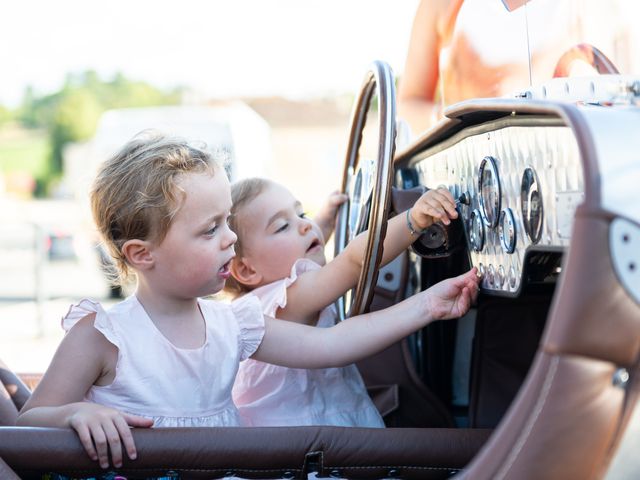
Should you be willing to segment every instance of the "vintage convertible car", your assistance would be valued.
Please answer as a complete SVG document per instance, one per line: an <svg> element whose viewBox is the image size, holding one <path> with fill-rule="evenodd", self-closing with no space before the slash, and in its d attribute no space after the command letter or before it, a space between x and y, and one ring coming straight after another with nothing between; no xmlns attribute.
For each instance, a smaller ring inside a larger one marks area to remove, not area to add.
<svg viewBox="0 0 640 480"><path fill-rule="evenodd" d="M317 477L354 478L397 478L544 479L638 478L640 463L635 452L640 439L638 403L640 346L640 199L636 189L639 179L640 78L615 73L615 61L577 38L569 56L558 56L561 67L555 79L525 87L517 96L467 100L451 106L436 126L402 149L395 149L396 125L394 78L385 63L373 62L354 105L343 179L351 200L338 217L335 248L338 252L357 234L368 229L368 249L358 286L338 303L343 316L389 305L444 278L476 266L483 273L482 290L475 307L463 319L435 324L358 365L389 429L368 429L335 427L158 429L133 431L140 457L117 471L128 479L162 475L172 478L305 478L314 471ZM12 427L18 410L29 394L26 385L8 369L1 368L0 409L0 478L39 478L45 471L78 477L104 474L87 456L71 430ZM459 219L447 227L436 224L417 240L409 252L382 269L378 268L387 217L405 209L425 188L447 187L459 201ZM585 62L601 75L586 77L565 77L567 58ZM376 153L372 162L361 152L372 134ZM370 118L370 106L377 97L377 118ZM504 2L516 15L521 2Z"/></svg>

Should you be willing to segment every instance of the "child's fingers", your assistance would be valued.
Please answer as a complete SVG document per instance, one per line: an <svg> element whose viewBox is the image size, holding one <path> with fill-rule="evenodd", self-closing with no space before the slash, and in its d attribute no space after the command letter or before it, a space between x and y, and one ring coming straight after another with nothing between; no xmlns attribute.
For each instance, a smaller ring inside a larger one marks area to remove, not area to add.
<svg viewBox="0 0 640 480"><path fill-rule="evenodd" d="M153 424L153 420L128 414L123 414L123 417L120 417L116 423L116 427L118 430L128 456L131 460L135 460L137 457L137 452L130 426L143 427L151 427Z"/></svg>
<svg viewBox="0 0 640 480"><path fill-rule="evenodd" d="M451 193L446 189L441 188L439 189L430 191L429 193L433 192L431 197L437 200L442 207L446 209L450 217L456 218L458 214L456 208L456 203Z"/></svg>
<svg viewBox="0 0 640 480"><path fill-rule="evenodd" d="M466 276L466 286L469 290L470 296L470 302L472 303L476 300L479 290L479 286L480 278L477 274L477 270L475 267L467 273Z"/></svg>
<svg viewBox="0 0 640 480"><path fill-rule="evenodd" d="M109 467L108 454L108 447L107 438L101 424L97 423L98 424L90 425L89 427L97 453L98 461L101 467L105 469Z"/></svg>
<svg viewBox="0 0 640 480"><path fill-rule="evenodd" d="M466 278L467 278L476 283L478 283L480 279L480 276L478 275L478 271L477 267L474 267L468 271L464 274Z"/></svg>
<svg viewBox="0 0 640 480"><path fill-rule="evenodd" d="M341 205L347 201L348 199L348 195L338 192L334 192L330 197L329 201L332 206L337 206Z"/></svg>
<svg viewBox="0 0 640 480"><path fill-rule="evenodd" d="M477 288L480 281L480 277L477 274L475 270L471 270L465 274L464 277L465 283L471 288Z"/></svg>
<svg viewBox="0 0 640 480"><path fill-rule="evenodd" d="M474 268L452 279L457 288L461 289L465 287L472 289L478 285L479 279L476 274L477 269L474 266Z"/></svg>
<svg viewBox="0 0 640 480"><path fill-rule="evenodd" d="M128 426L139 427L145 428L153 426L154 421L152 419L125 413L122 413L122 416Z"/></svg>
<svg viewBox="0 0 640 480"><path fill-rule="evenodd" d="M466 314L469 310L474 300L474 295L472 286L466 285L462 288L460 295L458 299L458 307L459 311L458 312L459 316Z"/></svg>
<svg viewBox="0 0 640 480"><path fill-rule="evenodd" d="M441 203L434 198L426 199L423 205L424 208L419 212L425 215L430 216L436 220L440 220L446 225L450 224L449 216L448 212L444 209Z"/></svg>
<svg viewBox="0 0 640 480"><path fill-rule="evenodd" d="M94 461L98 460L98 456L88 427L86 424L81 424L77 425L72 426L76 431L81 442L85 450L91 459Z"/></svg>
<svg viewBox="0 0 640 480"><path fill-rule="evenodd" d="M449 215L445 205L442 204L439 199L435 198L430 198L427 202L428 209L430 214L442 220L449 220Z"/></svg>
<svg viewBox="0 0 640 480"><path fill-rule="evenodd" d="M122 448L120 434L114 423L118 420L115 418L113 419L107 419L103 422L102 427L106 437L112 460L114 466L118 468L122 466ZM107 466L108 464L108 458L107 460Z"/></svg>
<svg viewBox="0 0 640 480"><path fill-rule="evenodd" d="M455 205L456 203L454 198L452 194L448 190L443 188L438 188L440 189L428 191L427 194L438 199L442 203L451 207L455 209Z"/></svg>
<svg viewBox="0 0 640 480"><path fill-rule="evenodd" d="M450 201L455 204L455 200L453 196L449 190L444 187L440 187L433 191L444 196Z"/></svg>
<svg viewBox="0 0 640 480"><path fill-rule="evenodd" d="M469 288L465 286L462 290L458 300L458 315L462 315L467 312L470 307L471 302L470 299L470 293Z"/></svg>
<svg viewBox="0 0 640 480"><path fill-rule="evenodd" d="M457 210L455 208L455 203L450 193L446 190L431 190L421 197L420 201L416 203L414 210L420 215L426 215L441 221L446 225L450 225L450 218L457 218L458 214ZM420 224L424 224L424 222L417 222Z"/></svg>
<svg viewBox="0 0 640 480"><path fill-rule="evenodd" d="M129 426L125 420L120 418L115 422L115 426L118 431L128 457L132 460L135 460L137 457L137 452L131 430Z"/></svg>

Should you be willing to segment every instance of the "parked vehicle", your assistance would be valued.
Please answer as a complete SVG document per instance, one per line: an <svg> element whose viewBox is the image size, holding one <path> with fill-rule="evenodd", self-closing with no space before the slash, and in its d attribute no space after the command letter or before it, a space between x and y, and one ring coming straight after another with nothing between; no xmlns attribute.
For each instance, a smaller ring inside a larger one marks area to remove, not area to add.
<svg viewBox="0 0 640 480"><path fill-rule="evenodd" d="M395 150L396 124L394 78L387 65L375 61L366 77L354 107L342 183L351 200L339 215L335 244L338 252L359 232L368 230L368 249L358 286L339 303L344 316L387 305L475 265L483 272L482 292L471 314L456 321L436 323L359 365L370 390L389 428L371 429L326 427L161 429L133 431L139 454L135 462L127 461L117 472L131 479L162 475L183 478L216 478L233 475L246 478L305 478L311 471L324 478L386 478L553 479L638 478L640 465L637 454L640 344L640 200L638 194L640 137L640 77L610 74L587 77L558 77L522 87L517 96L466 100L448 107L442 120L408 146ZM74 432L65 430L6 427L0 427L0 474L7 478L35 478L48 470L78 477L102 473L84 452ZM447 187L459 201L459 219L447 227L437 224L416 241L411 251L383 269L378 268L387 217L405 209L425 188ZM372 120L377 141L375 161L360 161L363 131ZM16 387L12 402L6 403L5 425L29 392ZM19 381L4 370L3 383L20 387ZM368 115L373 98L377 99L377 120ZM598 55L586 59L596 69Z"/></svg>
<svg viewBox="0 0 640 480"><path fill-rule="evenodd" d="M45 242L45 251L49 260L75 260L77 256L74 244L73 233L58 229L52 229L46 233Z"/></svg>

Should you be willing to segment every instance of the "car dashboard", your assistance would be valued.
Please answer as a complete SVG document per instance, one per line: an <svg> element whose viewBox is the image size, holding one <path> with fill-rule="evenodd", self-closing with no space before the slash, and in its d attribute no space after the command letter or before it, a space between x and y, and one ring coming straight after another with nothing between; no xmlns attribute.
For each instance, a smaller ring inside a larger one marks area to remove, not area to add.
<svg viewBox="0 0 640 480"><path fill-rule="evenodd" d="M447 187L458 201L458 209L464 233L460 240L467 242L471 265L476 266L483 276L482 287L486 293L516 297L523 286L525 277L532 281L542 281L559 273L558 255L569 243L575 209L584 197L584 182L578 146L571 130L552 117L528 117L520 120L500 119L461 131L444 142L426 150L412 159L411 166L417 172L418 182L428 188Z"/></svg>

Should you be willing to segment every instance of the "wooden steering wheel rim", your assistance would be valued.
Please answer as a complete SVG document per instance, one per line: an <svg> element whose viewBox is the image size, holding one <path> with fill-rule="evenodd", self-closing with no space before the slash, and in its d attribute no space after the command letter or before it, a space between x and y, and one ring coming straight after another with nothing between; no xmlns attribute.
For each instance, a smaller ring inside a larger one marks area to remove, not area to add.
<svg viewBox="0 0 640 480"><path fill-rule="evenodd" d="M378 117L379 133L375 169L372 175L372 194L368 202L368 222L366 248L361 272L356 286L353 290L351 305L347 306L346 294L337 301L338 314L341 320L350 316L362 314L366 311L371 301L377 279L378 270L382 255L383 242L386 234L386 227L390 203L396 130L396 100L393 73L388 64L380 61L374 61L369 68L362 86L354 104L351 116L349 138L344 166L341 190L350 197L341 208L336 219L335 256L341 253L350 241L359 231L351 231L349 220L354 206L353 175L360 167L359 148L362 141L363 130L376 86L378 93Z"/></svg>
<svg viewBox="0 0 640 480"><path fill-rule="evenodd" d="M586 43L581 43L572 47L561 56L557 63L554 71L553 78L564 77L570 76L571 67L577 61L582 61L590 65L599 74L619 74L618 70L614 64L607 56L594 46Z"/></svg>

